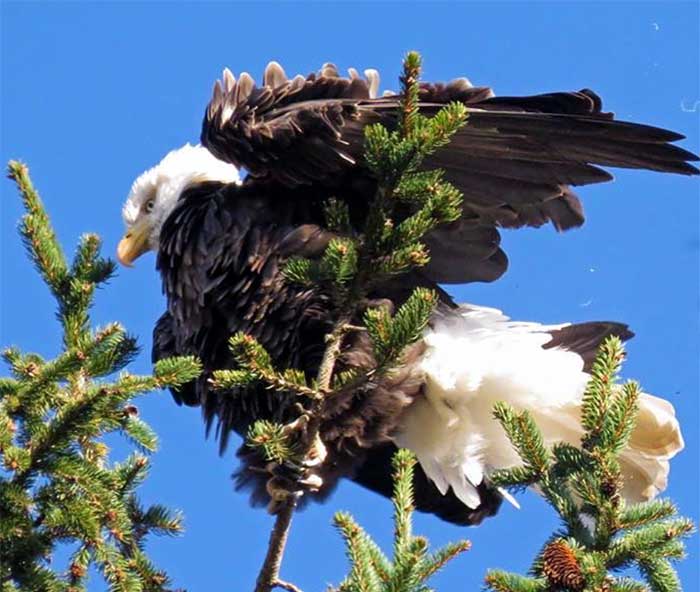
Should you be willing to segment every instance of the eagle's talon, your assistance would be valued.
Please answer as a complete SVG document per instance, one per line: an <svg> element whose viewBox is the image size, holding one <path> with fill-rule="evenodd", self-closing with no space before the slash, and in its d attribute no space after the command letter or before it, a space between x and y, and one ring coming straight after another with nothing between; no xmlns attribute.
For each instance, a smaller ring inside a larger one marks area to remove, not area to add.
<svg viewBox="0 0 700 592"><path fill-rule="evenodd" d="M304 466L293 461L284 461L284 462L276 466L272 473L281 477L294 481L296 481L303 477L305 470Z"/></svg>
<svg viewBox="0 0 700 592"><path fill-rule="evenodd" d="M300 484L304 485L306 489L312 492L316 492L320 490L323 485L323 480L321 476L317 473L309 473L305 478L299 481Z"/></svg>
<svg viewBox="0 0 700 592"><path fill-rule="evenodd" d="M268 513L275 515L290 501L290 498L299 498L305 493L301 490L287 487L290 483L286 480L273 477L266 484L267 491L270 496L270 501L267 507Z"/></svg>
<svg viewBox="0 0 700 592"><path fill-rule="evenodd" d="M314 443L311 447L307 456L300 462L286 460L281 463L273 462L266 463L265 467L272 476L266 481L266 490L271 499L268 511L274 514L279 508L280 504L286 502L290 495L300 496L307 492L316 492L320 490L324 482L319 472L319 468L323 463L327 455L327 450L320 437L316 436Z"/></svg>
<svg viewBox="0 0 700 592"><path fill-rule="evenodd" d="M297 418L283 427L283 433L287 435L292 434L299 432L305 436L307 427L310 421L310 418L306 410L302 408L301 413Z"/></svg>
<svg viewBox="0 0 700 592"><path fill-rule="evenodd" d="M328 456L328 452L327 448L318 434L316 434L313 442L303 462L303 466L308 467L306 468L316 467L322 464Z"/></svg>

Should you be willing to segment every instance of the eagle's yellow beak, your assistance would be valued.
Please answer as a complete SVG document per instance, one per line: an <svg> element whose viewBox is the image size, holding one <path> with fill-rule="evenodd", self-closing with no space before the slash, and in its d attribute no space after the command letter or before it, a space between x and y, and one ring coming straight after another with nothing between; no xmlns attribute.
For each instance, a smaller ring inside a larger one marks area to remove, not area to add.
<svg viewBox="0 0 700 592"><path fill-rule="evenodd" d="M147 220L142 220L135 223L128 231L119 243L117 250L117 257L120 263L127 267L131 267L136 259L144 253L149 250L148 243L150 229Z"/></svg>

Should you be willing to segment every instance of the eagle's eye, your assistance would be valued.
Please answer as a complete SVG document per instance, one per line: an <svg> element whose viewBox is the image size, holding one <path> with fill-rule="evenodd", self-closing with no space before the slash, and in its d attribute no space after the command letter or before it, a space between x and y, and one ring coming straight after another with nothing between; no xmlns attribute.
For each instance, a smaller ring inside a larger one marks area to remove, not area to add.
<svg viewBox="0 0 700 592"><path fill-rule="evenodd" d="M144 206L144 211L147 213L151 213L153 209L155 204L155 200L151 199L146 202Z"/></svg>

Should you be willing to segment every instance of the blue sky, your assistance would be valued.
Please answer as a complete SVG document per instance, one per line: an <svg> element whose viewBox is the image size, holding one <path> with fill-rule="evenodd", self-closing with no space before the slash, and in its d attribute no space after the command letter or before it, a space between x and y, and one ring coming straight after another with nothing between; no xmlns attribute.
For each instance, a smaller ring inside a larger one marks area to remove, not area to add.
<svg viewBox="0 0 700 592"><path fill-rule="evenodd" d="M463 75L502 94L521 94L591 87L618 117L674 129L689 136L682 146L699 152L698 4L694 2L383 3L33 3L2 2L2 162L18 157L28 163L64 245L71 250L82 231L98 232L111 256L123 231L119 210L134 178L173 148L197 140L201 118L213 81L225 66L259 77L268 60L278 59L289 74L314 70L327 60L346 67L380 69L383 88L395 88L402 55L411 48L423 52L426 79L443 80ZM639 379L647 391L668 397L677 408L688 446L673 462L668 493L686 514L698 520L699 347L698 306L698 179L618 170L615 183L581 189L588 220L583 228L560 236L552 228L504 233L511 266L505 277L491 285L472 285L450 288L457 300L499 307L516 319L550 322L615 319L629 323L638 335L630 344L625 375ZM269 533L270 519L263 511L248 508L245 496L232 491L233 449L220 459L215 442L205 440L198 410L177 408L167 393L152 394L139 403L142 414L158 430L162 446L142 495L185 511L187 531L183 538L156 541L151 551L179 585L192 590L251 590ZM520 511L507 507L479 528L462 529L419 515L416 528L437 544L467 536L474 548L433 580L439 590L477 590L488 566L524 571L536 550L557 524L552 512L536 495L525 494ZM329 522L334 510L347 509L385 545L390 541L389 503L346 482L328 502L297 515L282 575L310 592L339 581L347 568L343 550ZM11 182L2 180L0 343L53 356L60 346L51 298L23 255L15 230L22 211ZM150 350L151 330L164 305L151 254L133 270L122 270L97 297L93 318L99 325L117 319L138 336L145 352ZM698 589L698 539L680 570L687 590ZM133 365L133 371L148 372L150 357L144 352Z"/></svg>

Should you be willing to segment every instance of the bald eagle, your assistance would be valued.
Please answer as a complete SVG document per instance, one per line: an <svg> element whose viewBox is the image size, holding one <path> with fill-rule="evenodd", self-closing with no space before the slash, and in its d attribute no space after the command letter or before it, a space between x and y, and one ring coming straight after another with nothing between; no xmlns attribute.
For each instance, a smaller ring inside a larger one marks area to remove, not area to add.
<svg viewBox="0 0 700 592"><path fill-rule="evenodd" d="M432 256L429 265L377 286L371 297L396 308L420 285L437 290L440 302L421 340L407 351L401 367L374 385L333 402L322 422L321 437L330 452L321 469L324 484L315 496L324 498L342 476L386 496L391 492L390 459L397 446L412 449L419 459L415 494L417 507L456 524L475 524L496 513L505 494L489 483L489 472L520 463L490 411L498 399L531 411L548 441L580 442L580 406L591 363L601 341L613 334L625 339L633 335L625 325L613 322L551 325L512 321L499 310L455 303L439 285L495 280L505 272L508 260L499 245L499 228L538 227L550 222L560 231L583 224L582 206L571 186L604 182L613 178L601 165L695 175L694 155L672 144L684 136L659 128L615 120L592 90L501 98L463 78L444 84L421 84L419 109L428 116L452 100L468 106L469 124L425 164L431 168L440 167L464 195L462 219L432 231L426 240ZM239 330L256 337L280 368L295 367L315 377L334 314L325 294L286 282L280 270L289 256L320 257L332 236L324 227L322 205L332 196L346 201L354 220L361 220L376 184L363 162L363 128L374 122L395 126L399 96L389 93L377 98L378 73L341 75L329 64L317 74L289 79L274 61L266 69L260 86L245 72L237 79L226 69L206 110L200 144L173 151L135 181L122 212L128 231L118 247L118 259L128 266L145 251L155 251L168 307L153 331L153 360L194 353L203 361L203 376L172 394L178 403L202 407L208 428L215 425L223 450L232 431L242 435L255 419L291 420L292 402L254 386L235 393L215 392L208 381L214 370L234 366L227 342ZM684 445L671 403L644 393L638 423L622 459L625 497L632 501L648 500L666 487L670 460ZM261 461L251 450L241 446L238 485L252 489L252 502L266 503L265 478L251 468ZM339 369L372 367L372 350L366 336L359 332L344 344Z"/></svg>

